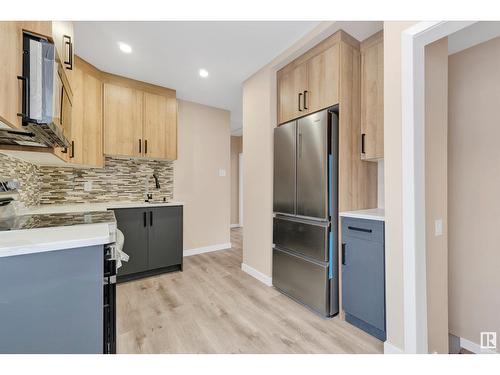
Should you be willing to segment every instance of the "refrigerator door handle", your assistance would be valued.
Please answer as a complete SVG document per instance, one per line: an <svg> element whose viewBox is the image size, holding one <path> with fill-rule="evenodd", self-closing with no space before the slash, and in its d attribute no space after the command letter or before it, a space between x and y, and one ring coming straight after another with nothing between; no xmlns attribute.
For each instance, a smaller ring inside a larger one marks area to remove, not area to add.
<svg viewBox="0 0 500 375"><path fill-rule="evenodd" d="M298 158L300 159L302 156L302 133L299 132L298 137Z"/></svg>

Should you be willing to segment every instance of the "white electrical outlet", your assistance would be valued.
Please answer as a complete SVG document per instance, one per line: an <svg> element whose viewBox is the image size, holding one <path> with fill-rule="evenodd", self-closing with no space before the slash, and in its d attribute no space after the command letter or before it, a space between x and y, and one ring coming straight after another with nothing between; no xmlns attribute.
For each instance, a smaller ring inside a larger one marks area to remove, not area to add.
<svg viewBox="0 0 500 375"><path fill-rule="evenodd" d="M226 170L221 168L219 170L219 177L225 177L226 175Z"/></svg>
<svg viewBox="0 0 500 375"><path fill-rule="evenodd" d="M443 235L443 221L442 219L439 219L435 220L435 237Z"/></svg>
<svg viewBox="0 0 500 375"><path fill-rule="evenodd" d="M84 184L84 190L85 192L89 192L92 191L92 181L85 181Z"/></svg>

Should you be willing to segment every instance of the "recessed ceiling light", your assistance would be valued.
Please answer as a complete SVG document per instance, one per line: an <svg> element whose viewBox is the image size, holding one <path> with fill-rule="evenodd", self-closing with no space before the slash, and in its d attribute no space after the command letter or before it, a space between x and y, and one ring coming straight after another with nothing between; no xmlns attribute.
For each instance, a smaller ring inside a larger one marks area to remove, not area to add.
<svg viewBox="0 0 500 375"><path fill-rule="evenodd" d="M123 42L118 42L118 45L121 51L125 53L131 53L132 51L132 47L129 45Z"/></svg>
<svg viewBox="0 0 500 375"><path fill-rule="evenodd" d="M199 71L199 75L204 78L208 77L209 75L208 71L205 69L200 69Z"/></svg>

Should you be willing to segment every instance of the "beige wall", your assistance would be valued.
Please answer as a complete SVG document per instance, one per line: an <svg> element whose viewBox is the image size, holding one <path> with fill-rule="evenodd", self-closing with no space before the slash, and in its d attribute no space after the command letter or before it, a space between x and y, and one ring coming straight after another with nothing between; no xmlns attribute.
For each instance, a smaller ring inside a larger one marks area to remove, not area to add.
<svg viewBox="0 0 500 375"><path fill-rule="evenodd" d="M174 164L174 200L185 202L184 211L184 250L222 244L230 243L230 199L231 195L230 180L230 115L228 111L178 99L178 158ZM219 169L225 169L226 174L223 178L219 176Z"/></svg>
<svg viewBox="0 0 500 375"><path fill-rule="evenodd" d="M425 47L425 191L426 249L427 313L428 349L429 353L448 353L448 271L447 202L447 153L448 101L448 38L444 38ZM440 218L443 223L443 235L435 236L435 222Z"/></svg>
<svg viewBox="0 0 500 375"><path fill-rule="evenodd" d="M267 68L260 71L244 83L243 88L243 145L245 152L243 174L244 185L243 192L243 203L244 207L243 214L244 231L243 242L243 263L268 277L272 275L272 226L273 162L273 131L276 121L276 92L275 70L271 68Z"/></svg>
<svg viewBox="0 0 500 375"><path fill-rule="evenodd" d="M500 149L499 145L500 129L498 118L498 109L500 101L500 37L449 56L449 126L448 155L449 263L449 317L450 333L479 344L481 331L497 331L497 341L500 336L500 228Z"/></svg>
<svg viewBox="0 0 500 375"><path fill-rule="evenodd" d="M230 202L231 209L230 224L240 224L239 213L239 155L242 151L242 136L231 136L230 151L231 168L230 172L231 188L231 204Z"/></svg>
<svg viewBox="0 0 500 375"><path fill-rule="evenodd" d="M403 260L402 225L402 156L401 139L402 133L401 90L401 32L416 22L403 21L384 22L384 142L385 230L386 285L386 319L387 341L397 348L404 350L404 309L403 286Z"/></svg>

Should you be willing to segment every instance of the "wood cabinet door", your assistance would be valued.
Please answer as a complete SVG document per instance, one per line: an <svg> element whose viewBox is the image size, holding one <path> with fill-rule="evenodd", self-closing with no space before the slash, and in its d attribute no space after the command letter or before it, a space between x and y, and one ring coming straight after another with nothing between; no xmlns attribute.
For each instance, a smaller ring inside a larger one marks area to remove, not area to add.
<svg viewBox="0 0 500 375"><path fill-rule="evenodd" d="M76 59L73 74L73 85L74 89L73 104L73 109L72 130L71 134L73 143L72 158L70 158L70 162L87 166L100 167L104 167L103 144L102 109L102 81L100 80L98 71L82 60Z"/></svg>
<svg viewBox="0 0 500 375"><path fill-rule="evenodd" d="M52 34L53 22L49 21L21 21L19 23L22 29L22 30L27 31L31 33L46 37L52 37Z"/></svg>
<svg viewBox="0 0 500 375"><path fill-rule="evenodd" d="M166 136L166 158L169 160L177 160L177 101L175 95L170 95L172 96L167 97L167 113Z"/></svg>
<svg viewBox="0 0 500 375"><path fill-rule="evenodd" d="M308 60L307 63L307 79L308 85L304 100L304 106L307 112L310 113L335 105L339 102L339 76L340 72L339 67L339 44L336 44Z"/></svg>
<svg viewBox="0 0 500 375"><path fill-rule="evenodd" d="M71 137L72 147L70 161L71 163L80 164L85 164L85 156L83 152L84 126L84 114L86 97L84 87L84 74L82 70L76 68L73 75L73 112Z"/></svg>
<svg viewBox="0 0 500 375"><path fill-rule="evenodd" d="M143 92L135 89L115 85L108 83L104 83L104 153L108 155L123 156L142 156L144 147L142 135L143 111Z"/></svg>
<svg viewBox="0 0 500 375"><path fill-rule="evenodd" d="M18 128L22 126L21 119L17 114L22 111L22 83L17 77L22 75L22 30L17 22L0 22L0 116L0 120L11 127Z"/></svg>
<svg viewBox="0 0 500 375"><path fill-rule="evenodd" d="M63 86L62 88L61 97L60 119L60 123L59 123L63 130L63 133L67 140L69 140L72 145L72 133L72 103L66 90ZM73 153L73 147L71 146L67 148L55 148L54 152L58 157L67 162L69 162L72 157Z"/></svg>
<svg viewBox="0 0 500 375"><path fill-rule="evenodd" d="M280 72L278 76L278 122L281 124L292 120L305 114L306 112L303 106L303 94L307 86L307 69L306 64L302 64L289 71L285 72Z"/></svg>
<svg viewBox="0 0 500 375"><path fill-rule="evenodd" d="M384 82L383 71L383 35L380 33L374 41L371 37L368 41L362 43L361 48L361 123L362 151L361 158L365 160L374 160L383 158L384 154L383 123L384 119L383 114L384 107L383 96L383 86Z"/></svg>
<svg viewBox="0 0 500 375"><path fill-rule="evenodd" d="M84 105L83 118L84 118L83 131L82 153L84 158L84 164L89 166L104 167L103 142L102 105L102 83L100 79L90 74L84 74L83 79Z"/></svg>
<svg viewBox="0 0 500 375"><path fill-rule="evenodd" d="M67 78L72 92L73 90L74 55L74 36L73 23L70 21L52 21L52 38L58 55L65 74Z"/></svg>
<svg viewBox="0 0 500 375"><path fill-rule="evenodd" d="M152 158L166 158L166 142L168 102L165 96L144 92L144 121L143 128L144 150L144 156Z"/></svg>

